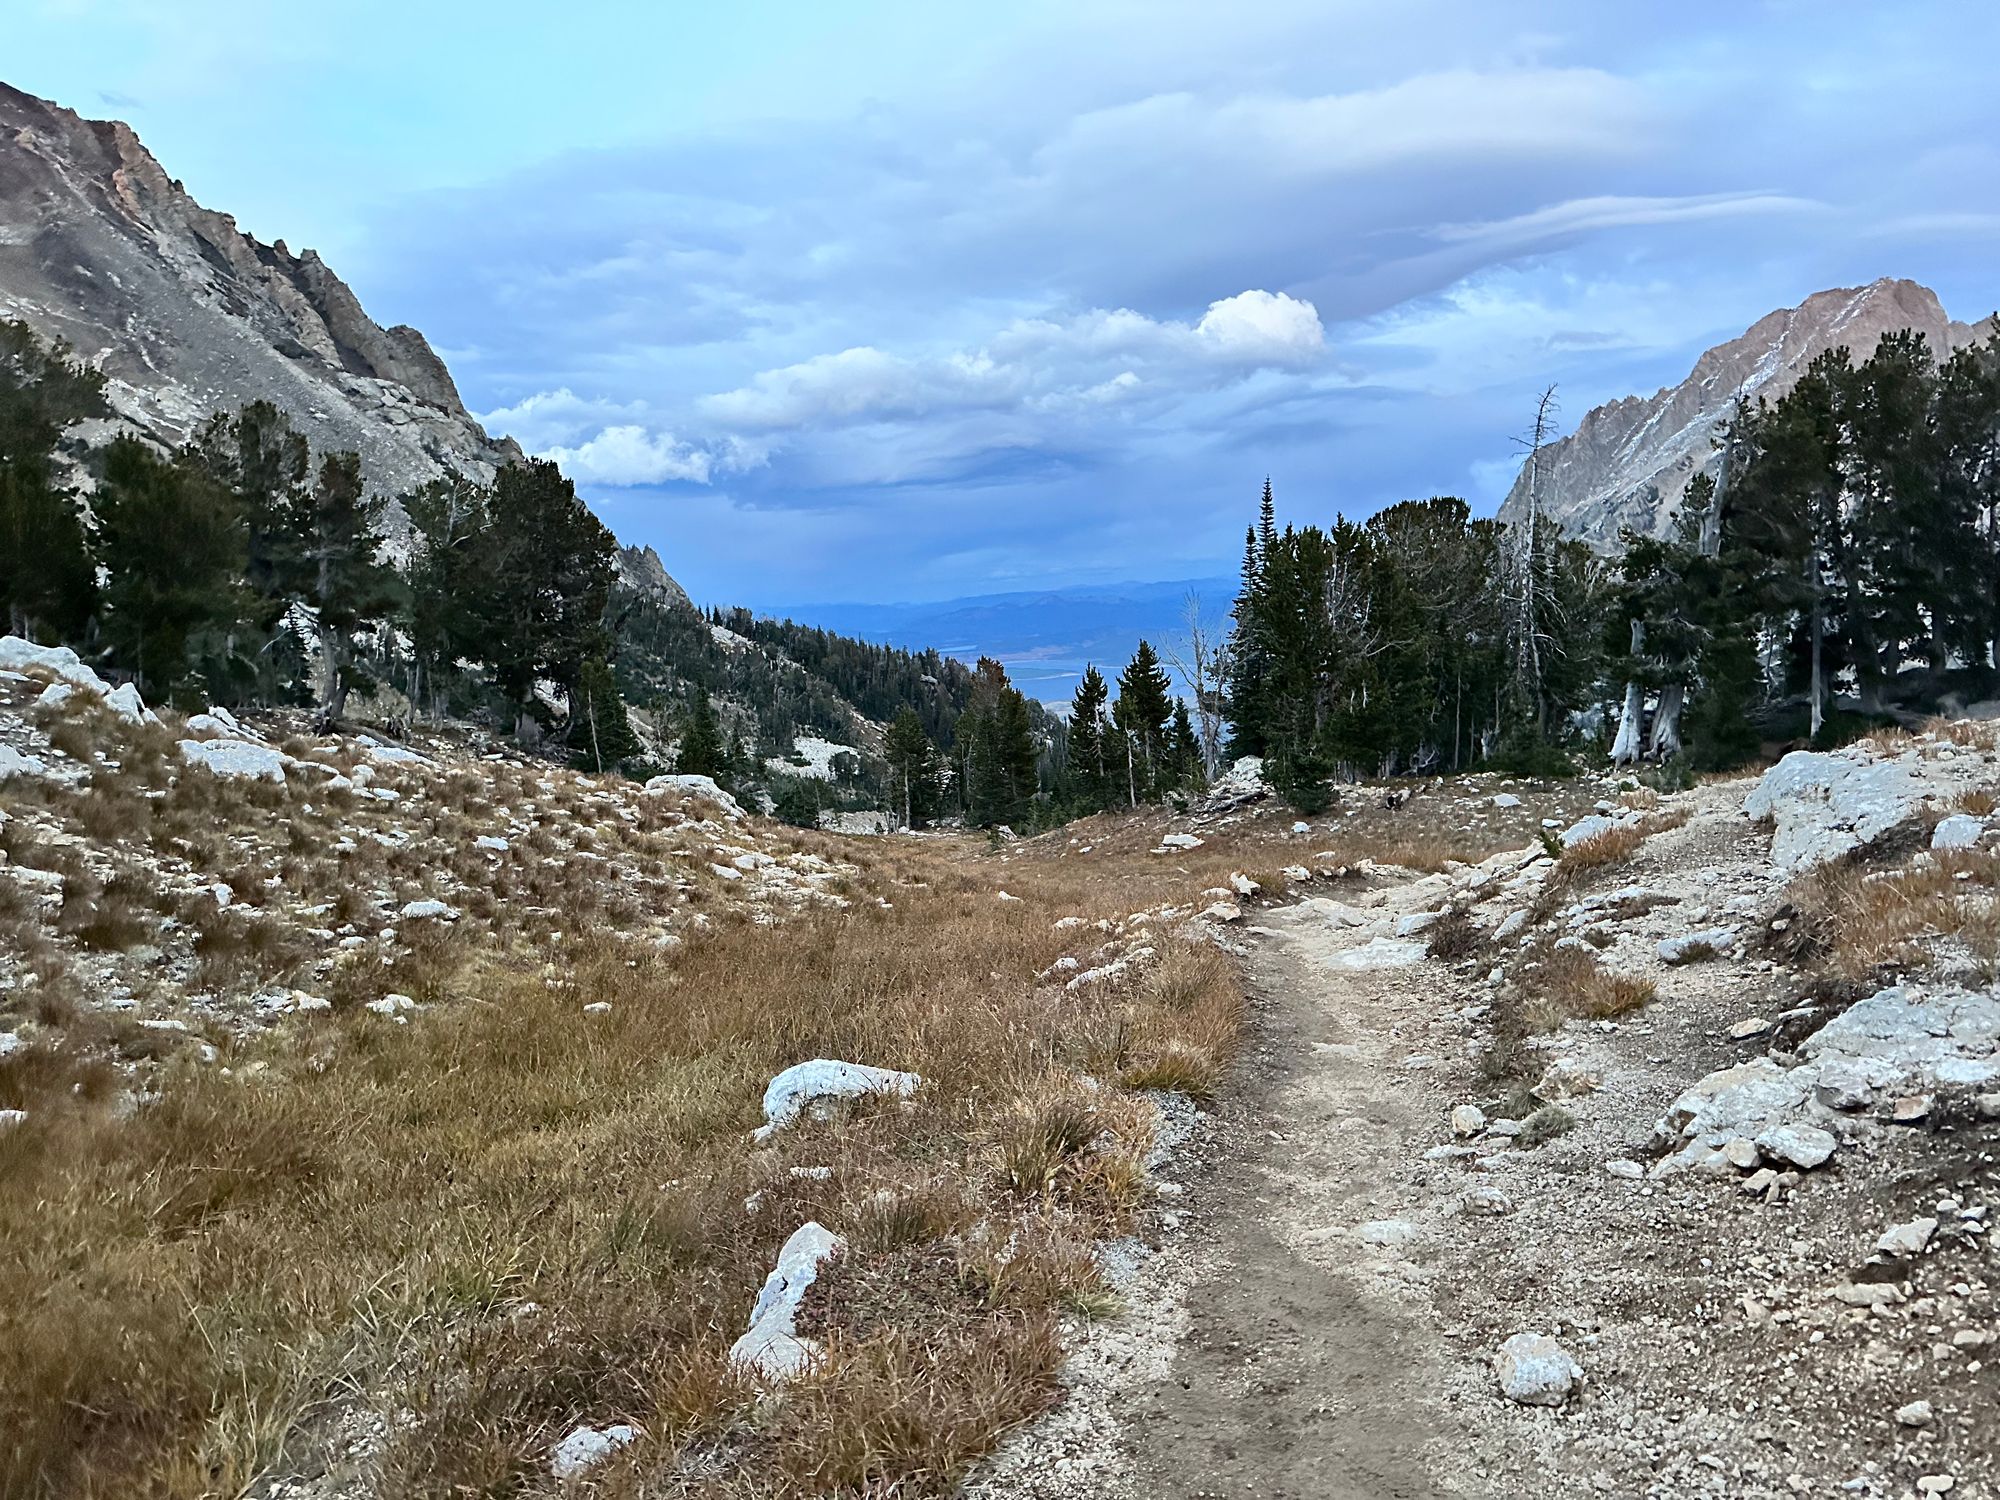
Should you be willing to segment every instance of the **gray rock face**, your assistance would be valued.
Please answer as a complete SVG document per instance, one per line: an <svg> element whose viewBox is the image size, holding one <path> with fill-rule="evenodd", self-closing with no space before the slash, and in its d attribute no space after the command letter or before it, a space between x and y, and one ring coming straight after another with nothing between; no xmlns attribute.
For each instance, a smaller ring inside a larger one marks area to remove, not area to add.
<svg viewBox="0 0 2000 1500"><path fill-rule="evenodd" d="M0 318L24 320L44 338L61 339L108 377L107 395L121 421L167 445L184 440L208 415L263 398L284 408L318 451L355 450L374 489L393 495L454 467L483 480L522 452L510 439L492 440L465 409L443 362L413 327L382 328L368 317L353 293L311 250L295 256L282 242L267 246L237 230L234 220L196 204L122 122L98 122L0 84Z"/></svg>
<svg viewBox="0 0 2000 1500"><path fill-rule="evenodd" d="M666 607L691 610L695 607L684 589L669 575L655 550L649 546L628 546L620 548L617 559L617 580L625 587Z"/></svg>
<svg viewBox="0 0 2000 1500"><path fill-rule="evenodd" d="M1668 535L1687 484L1699 472L1716 473L1720 459L1712 440L1739 398L1776 400L1792 388L1814 357L1831 348L1848 347L1857 363L1869 357L1885 332L1914 329L1923 333L1939 357L1989 334L1992 320L1974 326L1950 321L1934 292L1913 281L1884 278L1866 286L1818 292L1797 307L1772 312L1739 337L1705 352L1681 384L1592 409L1572 434L1543 450L1542 511L1570 534L1604 550L1615 549L1621 526L1654 536ZM1528 501L1525 467L1501 509L1502 520L1524 517Z"/></svg>

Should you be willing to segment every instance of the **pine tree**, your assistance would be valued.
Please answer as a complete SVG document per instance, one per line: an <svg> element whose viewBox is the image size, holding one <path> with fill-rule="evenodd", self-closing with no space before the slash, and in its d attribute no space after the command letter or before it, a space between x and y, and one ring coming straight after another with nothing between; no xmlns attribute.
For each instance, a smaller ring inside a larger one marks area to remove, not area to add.
<svg viewBox="0 0 2000 1500"><path fill-rule="evenodd" d="M722 781L729 773L729 754L725 749L718 723L706 688L697 688L681 730L675 765L679 774L703 775Z"/></svg>
<svg viewBox="0 0 2000 1500"><path fill-rule="evenodd" d="M489 522L490 490L453 471L400 497L413 534L406 575L409 602L406 621L418 672L411 696L421 704L427 701L434 716L442 716L447 687L461 658L479 658L482 624L489 602L481 569L481 537Z"/></svg>
<svg viewBox="0 0 2000 1500"><path fill-rule="evenodd" d="M1200 789L1204 781L1201 745L1184 699L1176 699L1168 734L1169 753L1168 760L1169 775L1165 789L1179 791Z"/></svg>
<svg viewBox="0 0 2000 1500"><path fill-rule="evenodd" d="M884 755L888 770L892 810L899 812L904 828L916 828L932 811L936 756L934 748L915 709L905 706L885 732Z"/></svg>
<svg viewBox="0 0 2000 1500"><path fill-rule="evenodd" d="M299 600L311 610L320 649L318 703L321 717L329 722L341 716L352 677L353 638L357 628L383 619L393 599L393 572L379 560L381 503L365 495L358 454L346 453L324 457L315 482L294 508L291 533L301 567L298 582Z"/></svg>
<svg viewBox="0 0 2000 1500"><path fill-rule="evenodd" d="M1126 738L1127 794L1132 805L1159 796L1168 752L1167 729L1171 713L1171 682L1149 643L1141 639L1133 657L1118 679L1119 693L1113 719Z"/></svg>
<svg viewBox="0 0 2000 1500"><path fill-rule="evenodd" d="M576 497L571 483L552 462L532 460L507 466L498 475L489 508L490 523L481 535L483 593L489 601L482 649L497 685L516 708L517 721L525 721L534 702L533 687L538 677L553 680L574 701L582 662L607 653L603 617L615 568L616 546L612 536Z"/></svg>
<svg viewBox="0 0 2000 1500"><path fill-rule="evenodd" d="M577 710L580 726L572 735L572 762L579 767L601 774L638 755L642 746L631 725L625 704L609 665L600 658L591 658L584 663L579 673Z"/></svg>
<svg viewBox="0 0 2000 1500"><path fill-rule="evenodd" d="M248 597L243 581L247 558L247 531L229 495L194 464L160 459L135 438L120 436L106 447L96 505L99 527L98 557L110 576L104 592L105 634L152 695L175 689L188 674L188 641L203 626L225 625L240 618Z"/></svg>
<svg viewBox="0 0 2000 1500"><path fill-rule="evenodd" d="M1014 826L1024 823L1037 790L1037 749L1030 710L1024 696L1011 685L1000 662L982 656L976 667L971 700L960 721L959 735L967 820L977 827Z"/></svg>
<svg viewBox="0 0 2000 1500"><path fill-rule="evenodd" d="M67 346L44 347L23 322L0 322L0 606L12 631L29 636L43 628L59 636L79 636L95 604L96 583L80 509L71 491L56 480L55 454L66 430L81 420L106 413L102 376L70 361Z"/></svg>
<svg viewBox="0 0 2000 1500"><path fill-rule="evenodd" d="M1110 766L1108 758L1106 708L1109 687L1095 665L1087 665L1072 700L1067 731L1067 765L1075 808L1081 815L1103 811L1110 803Z"/></svg>
<svg viewBox="0 0 2000 1500"><path fill-rule="evenodd" d="M1231 730L1225 753L1232 758L1266 755L1269 741L1266 706L1266 682L1271 665L1267 647L1264 602L1265 554L1255 525L1247 527L1238 594L1232 610L1233 628L1227 648L1226 710Z"/></svg>

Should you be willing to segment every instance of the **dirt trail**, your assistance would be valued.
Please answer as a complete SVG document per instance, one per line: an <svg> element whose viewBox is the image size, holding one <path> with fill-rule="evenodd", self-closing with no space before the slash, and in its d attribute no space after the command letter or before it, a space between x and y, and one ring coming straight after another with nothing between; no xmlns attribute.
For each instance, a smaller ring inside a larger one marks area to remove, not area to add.
<svg viewBox="0 0 2000 1500"><path fill-rule="evenodd" d="M970 1493L977 1497L1144 1497L1148 1500L1407 1500L1502 1492L1485 1482L1467 1485L1467 1374L1439 1328L1426 1268L1439 1234L1416 1167L1437 1134L1445 1080L1432 1077L1430 1050L1462 1051L1463 1034L1454 1018L1442 1016L1421 964L1353 970L1338 961L1364 944L1363 934L1328 921L1322 902L1274 910L1248 936L1253 1019L1249 1045L1212 1117L1208 1142L1178 1156L1170 1171L1194 1177L1183 1233L1140 1271L1128 1293L1131 1313L1085 1336L1066 1407L1011 1446ZM1396 914L1402 887L1371 896L1370 920Z"/></svg>
<svg viewBox="0 0 2000 1500"><path fill-rule="evenodd" d="M1257 1043L1239 1066L1236 1094L1226 1107L1236 1148L1214 1164L1210 1195L1215 1226L1190 1280L1188 1326L1168 1381L1134 1411L1127 1435L1137 1492L1170 1497L1426 1497L1458 1493L1448 1478L1462 1434L1436 1397L1449 1380L1419 1268L1403 1258L1423 1231L1397 1186L1435 1131L1420 1071L1400 1066L1419 1046L1415 969L1346 972L1332 966L1327 924L1305 907L1274 913L1275 933L1261 940L1250 965L1260 1010Z"/></svg>

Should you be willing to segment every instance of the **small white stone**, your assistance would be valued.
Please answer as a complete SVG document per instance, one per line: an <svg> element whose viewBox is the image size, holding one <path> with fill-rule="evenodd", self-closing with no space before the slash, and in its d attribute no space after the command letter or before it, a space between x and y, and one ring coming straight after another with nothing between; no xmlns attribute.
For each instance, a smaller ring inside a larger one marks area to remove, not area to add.
<svg viewBox="0 0 2000 1500"><path fill-rule="evenodd" d="M614 1424L600 1429L584 1424L575 1428L551 1449L550 1474L558 1480L570 1480L601 1463L635 1440L638 1430L628 1424Z"/></svg>
<svg viewBox="0 0 2000 1500"><path fill-rule="evenodd" d="M1495 1355L1494 1370L1503 1395L1509 1400L1522 1405L1561 1406L1571 1397L1583 1379L1584 1369L1555 1339L1539 1333L1523 1332L1509 1338Z"/></svg>

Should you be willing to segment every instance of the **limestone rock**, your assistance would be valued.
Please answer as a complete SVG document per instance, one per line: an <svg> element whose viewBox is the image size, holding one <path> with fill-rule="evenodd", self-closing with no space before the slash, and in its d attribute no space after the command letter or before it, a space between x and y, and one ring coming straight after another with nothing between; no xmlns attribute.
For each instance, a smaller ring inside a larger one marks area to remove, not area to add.
<svg viewBox="0 0 2000 1500"><path fill-rule="evenodd" d="M1803 1170L1810 1170L1824 1164L1833 1155L1838 1142L1831 1133L1813 1126L1790 1123L1766 1131L1755 1139L1757 1148L1766 1154Z"/></svg>
<svg viewBox="0 0 2000 1500"><path fill-rule="evenodd" d="M1752 819L1771 818L1776 823L1770 859L1778 871L1792 873L1830 860L1872 841L1914 816L1928 788L1913 755L1891 760L1880 759L1867 747L1857 745L1832 753L1794 751L1762 775L1743 807Z"/></svg>
<svg viewBox="0 0 2000 1500"><path fill-rule="evenodd" d="M1927 1247L1940 1225L1936 1217L1923 1217L1892 1226L1879 1237L1876 1245L1877 1251L1907 1259L1919 1255Z"/></svg>
<svg viewBox="0 0 2000 1500"><path fill-rule="evenodd" d="M766 1123L753 1134L760 1141L797 1119L801 1113L830 1101L885 1094L900 1097L912 1096L922 1082L918 1074L829 1059L816 1059L785 1069L771 1080L762 1099Z"/></svg>
<svg viewBox="0 0 2000 1500"><path fill-rule="evenodd" d="M1981 819L1965 814L1955 814L1942 819L1934 828L1931 843L1932 849L1945 850L1969 848L1977 844L1984 832L1985 826Z"/></svg>
<svg viewBox="0 0 2000 1500"><path fill-rule="evenodd" d="M754 1305L748 1330L731 1346L729 1360L775 1385L797 1374L819 1354L818 1344L796 1333L795 1315L808 1289L816 1282L821 1266L844 1248L844 1240L816 1222L810 1220L788 1238Z"/></svg>
<svg viewBox="0 0 2000 1500"><path fill-rule="evenodd" d="M635 1440L639 1434L636 1428L626 1424L613 1424L601 1429L584 1424L576 1427L550 1450L550 1473L557 1480L569 1480L577 1478Z"/></svg>
<svg viewBox="0 0 2000 1500"><path fill-rule="evenodd" d="M1581 1385L1584 1369L1555 1339L1538 1333L1524 1332L1511 1337L1503 1343L1494 1360L1494 1370L1503 1396L1519 1405L1562 1406Z"/></svg>

